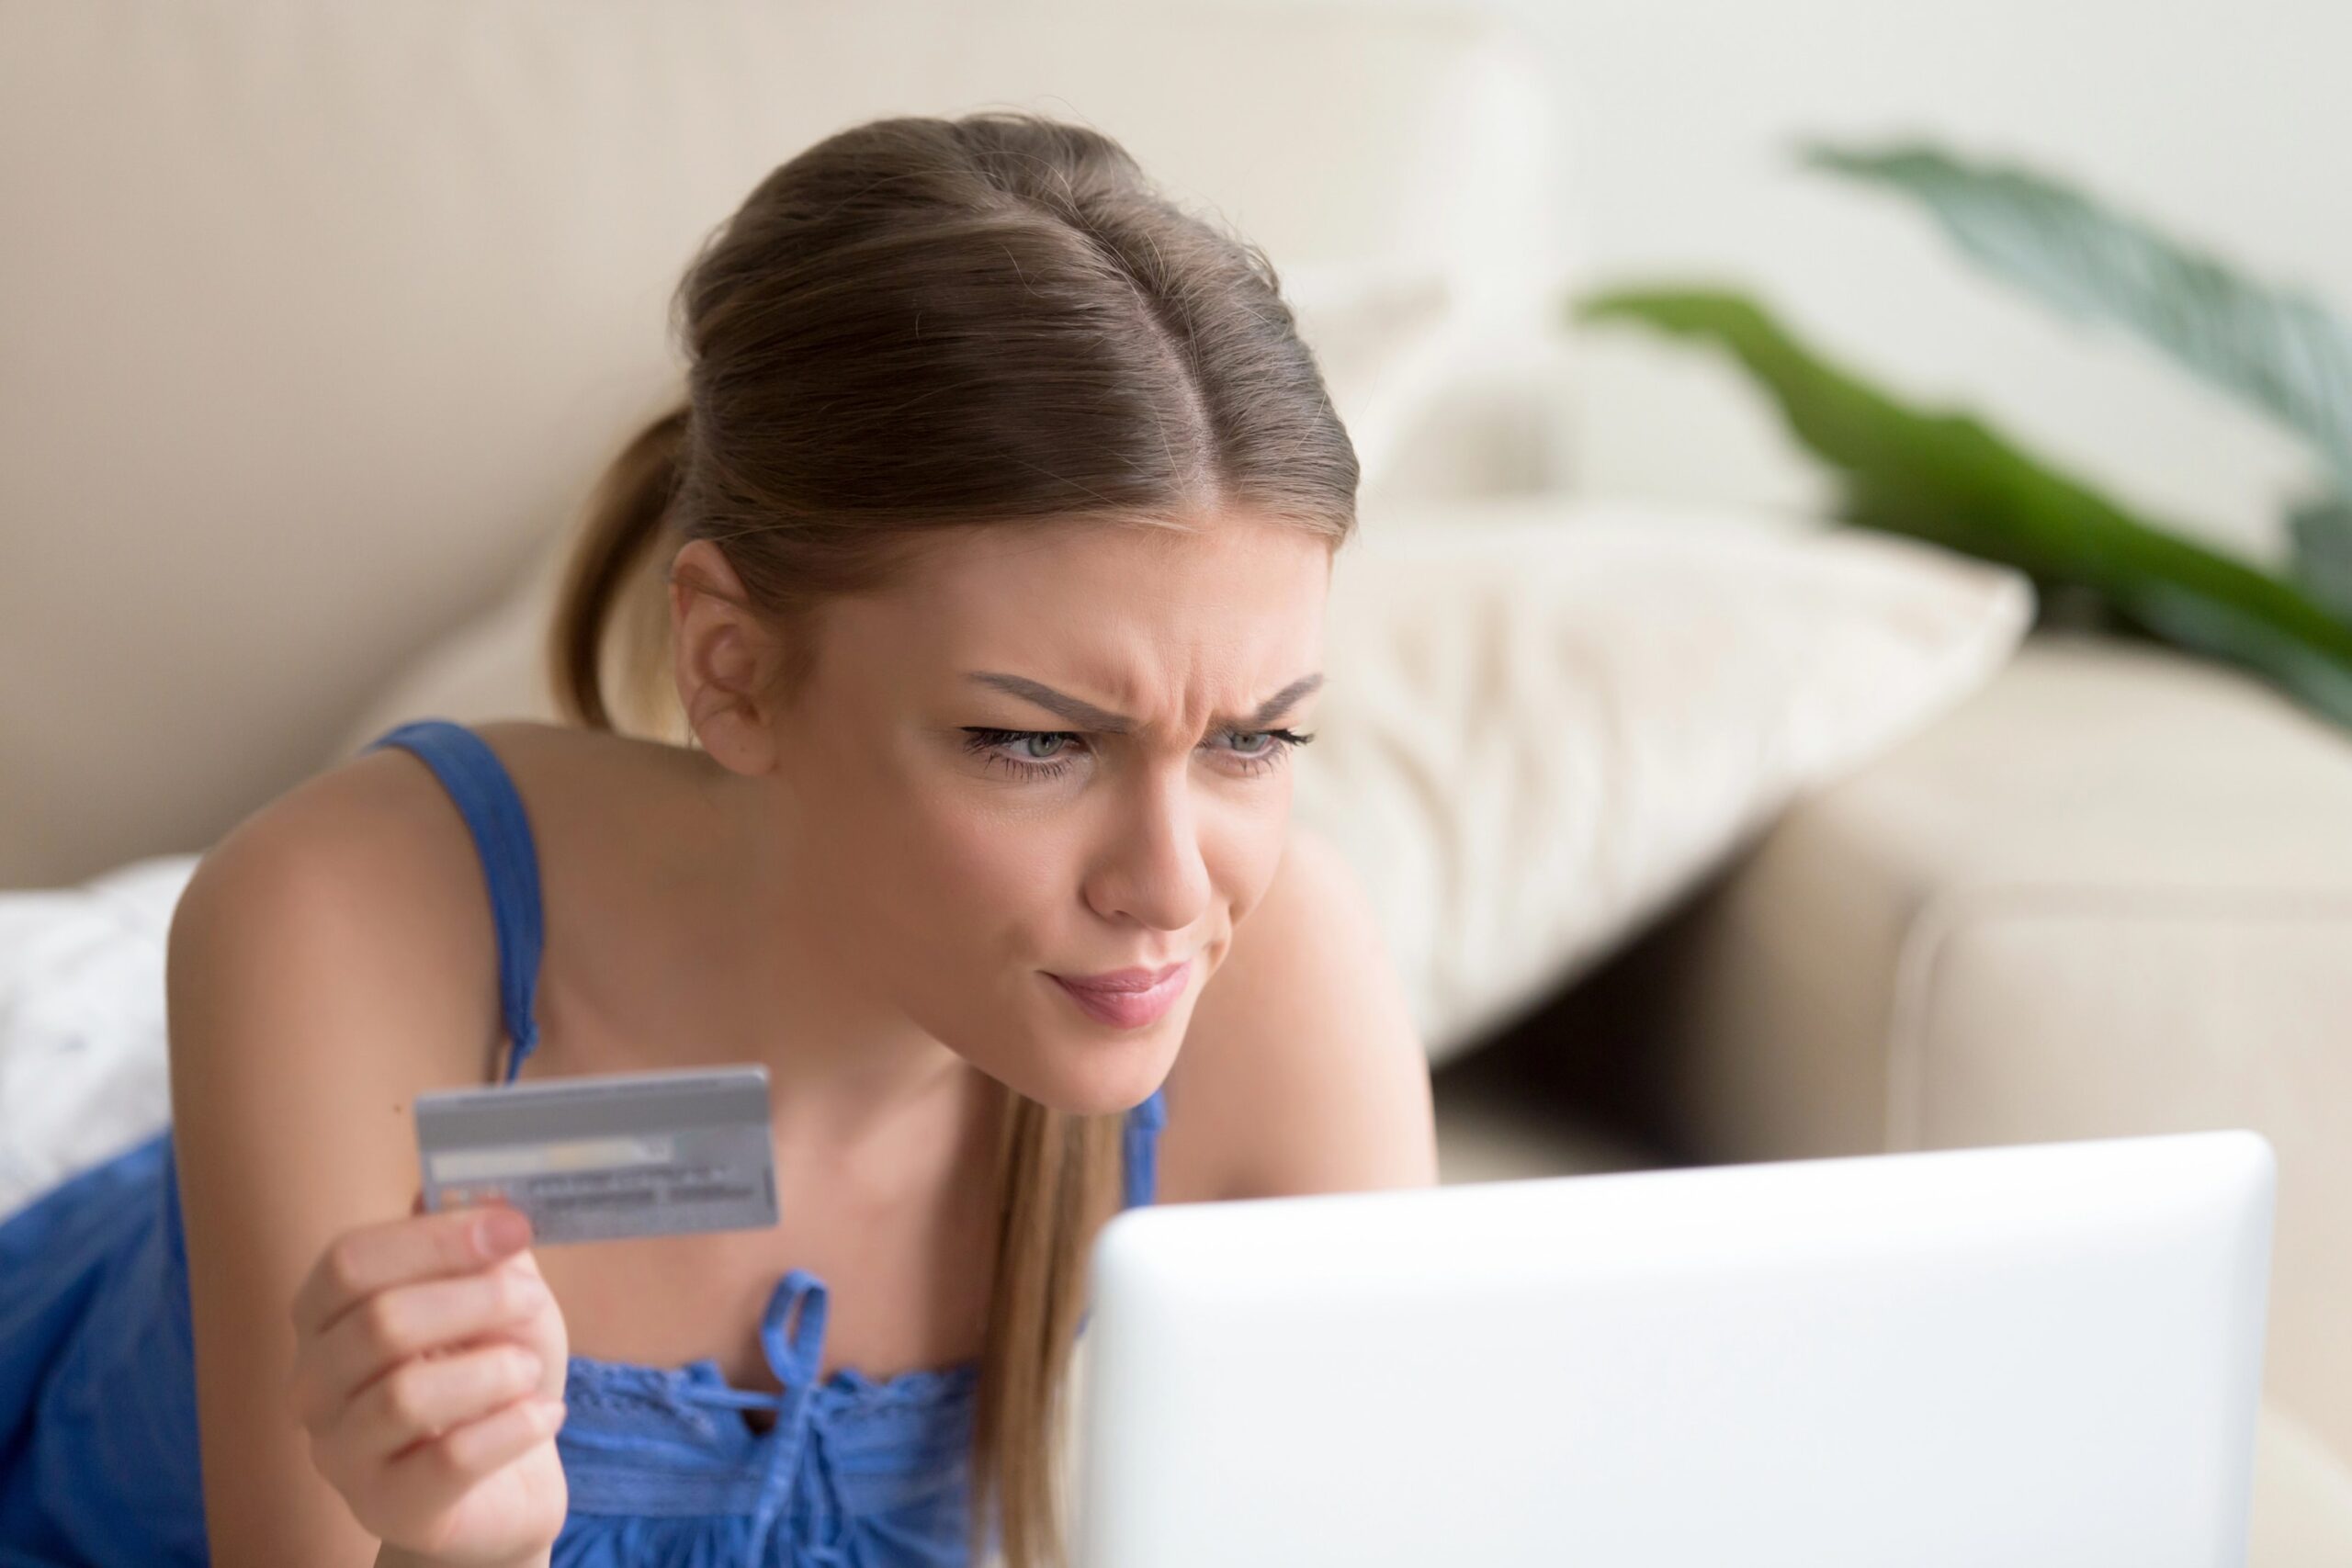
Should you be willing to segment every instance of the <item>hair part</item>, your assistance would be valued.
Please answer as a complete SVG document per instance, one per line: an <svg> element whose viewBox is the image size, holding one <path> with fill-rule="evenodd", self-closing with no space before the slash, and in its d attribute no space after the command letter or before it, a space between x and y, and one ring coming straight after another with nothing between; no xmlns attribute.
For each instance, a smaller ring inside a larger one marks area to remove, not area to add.
<svg viewBox="0 0 2352 1568"><path fill-rule="evenodd" d="M629 727L692 744L670 672L666 567L684 542L714 540L759 612L785 633L786 684L807 677L817 650L794 625L825 599L884 584L927 538L977 525L1112 523L1169 527L1234 507L1342 543L1353 529L1359 463L1264 252L1166 197L1117 142L1091 129L1015 111L988 111L959 118L882 118L831 135L772 171L707 243L679 285L673 310L688 364L684 401L636 434L604 474L568 564L547 649L558 701L571 723L618 729L605 685L607 632L625 622L619 678ZM995 1528L1009 1568L1047 1568L1065 1560L1057 1478L1068 1358L1083 1309L1084 1265L1092 1233L1118 1206L1122 1117L1064 1113L1008 1091L999 1145L993 1275L972 1445L974 1557Z"/></svg>

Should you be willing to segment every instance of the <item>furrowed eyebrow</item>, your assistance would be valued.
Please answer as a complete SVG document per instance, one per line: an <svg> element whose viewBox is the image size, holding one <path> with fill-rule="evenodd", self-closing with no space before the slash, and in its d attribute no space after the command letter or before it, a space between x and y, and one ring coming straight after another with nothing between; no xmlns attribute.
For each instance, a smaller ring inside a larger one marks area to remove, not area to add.
<svg viewBox="0 0 2352 1568"><path fill-rule="evenodd" d="M1100 733L1126 735L1136 728L1133 721L1029 679L1009 673L980 671L967 673L967 678L1037 705L1079 727ZM1250 733L1266 728L1323 682L1322 673L1312 673L1291 682L1247 716L1216 716L1212 728Z"/></svg>

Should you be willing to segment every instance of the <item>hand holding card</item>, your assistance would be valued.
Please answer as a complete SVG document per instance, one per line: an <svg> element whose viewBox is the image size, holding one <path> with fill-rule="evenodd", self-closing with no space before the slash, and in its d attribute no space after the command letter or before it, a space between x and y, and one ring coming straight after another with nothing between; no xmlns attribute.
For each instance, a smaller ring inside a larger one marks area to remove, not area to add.
<svg viewBox="0 0 2352 1568"><path fill-rule="evenodd" d="M564 1420L569 1340L563 1317L531 1254L527 1224L517 1213L425 1213L367 1223L340 1233L324 1245L290 1305L297 1348L286 1390L288 1406L308 1433L312 1461L367 1529L384 1544L379 1562L510 1562L545 1552L568 1516L568 1485L553 1437Z"/></svg>

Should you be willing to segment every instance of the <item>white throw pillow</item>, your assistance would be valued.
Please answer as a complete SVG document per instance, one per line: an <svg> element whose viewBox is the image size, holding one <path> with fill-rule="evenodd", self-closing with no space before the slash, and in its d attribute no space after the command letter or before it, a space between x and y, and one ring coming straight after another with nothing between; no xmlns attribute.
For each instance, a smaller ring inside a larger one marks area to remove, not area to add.
<svg viewBox="0 0 2352 1568"><path fill-rule="evenodd" d="M1335 568L1316 742L1299 755L1295 819L1336 841L1370 890L1432 1060L1443 1060L1610 953L1758 831L1801 792L1826 783L1914 732L1986 680L2011 654L2031 621L2033 592L2022 574L1914 541L1761 513L1532 495L1367 504ZM552 548L503 605L420 659L348 732L340 757L408 717L552 719L555 708L537 659L561 564ZM664 714L621 707L625 728L677 739L674 702Z"/></svg>
<svg viewBox="0 0 2352 1568"><path fill-rule="evenodd" d="M1444 1060L1592 966L1762 829L1801 792L1825 784L1916 731L1989 677L2014 651L2032 618L2033 591L2022 573L1913 541L1757 512L1530 496L1369 509L1336 566L1327 638L1328 687L1298 777L1295 818L1334 840L1368 886L1433 1062Z"/></svg>
<svg viewBox="0 0 2352 1568"><path fill-rule="evenodd" d="M76 887L0 892L0 1218L61 1179L130 1147L165 1124L170 1112L165 1040L164 961L171 915L200 856L178 853L130 863Z"/></svg>

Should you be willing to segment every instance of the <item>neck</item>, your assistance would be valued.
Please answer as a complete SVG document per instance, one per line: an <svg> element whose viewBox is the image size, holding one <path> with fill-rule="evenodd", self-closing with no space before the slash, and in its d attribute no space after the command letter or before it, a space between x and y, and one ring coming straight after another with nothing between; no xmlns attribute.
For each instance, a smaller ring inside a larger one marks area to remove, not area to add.
<svg viewBox="0 0 2352 1568"><path fill-rule="evenodd" d="M810 1145L858 1145L907 1130L910 1122L959 1126L993 1083L952 1049L909 1021L888 999L860 989L854 968L833 959L827 911L807 892L810 880L796 874L795 848L801 828L780 810L769 781L735 774L696 751L706 779L697 804L707 828L698 838L716 849L707 886L718 923L703 923L712 954L729 981L715 1041L728 1043L734 1061L758 1062L769 1072L772 1120L780 1140L801 1137Z"/></svg>

